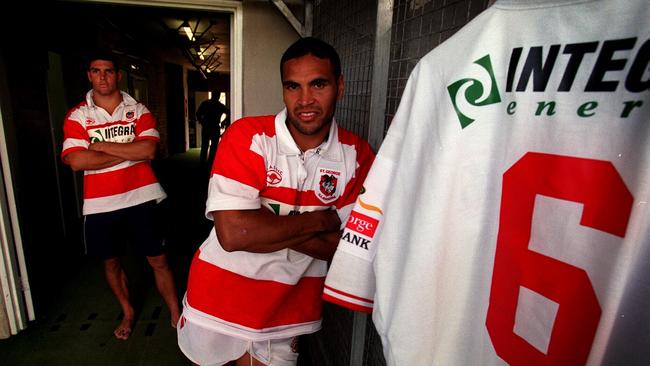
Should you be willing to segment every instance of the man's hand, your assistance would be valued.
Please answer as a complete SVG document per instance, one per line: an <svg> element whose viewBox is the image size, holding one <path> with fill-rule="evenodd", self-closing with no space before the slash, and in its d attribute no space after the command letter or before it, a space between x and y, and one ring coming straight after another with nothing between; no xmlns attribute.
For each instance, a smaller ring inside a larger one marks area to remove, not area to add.
<svg viewBox="0 0 650 366"><path fill-rule="evenodd" d="M342 234L342 231L334 231L319 234L297 245L291 247L291 249L321 260L330 261L333 257Z"/></svg>
<svg viewBox="0 0 650 366"><path fill-rule="evenodd" d="M109 142L106 142L101 141L92 143L88 146L88 150L94 151L103 152L103 148L109 144Z"/></svg>
<svg viewBox="0 0 650 366"><path fill-rule="evenodd" d="M316 219L321 220L321 224L323 228L322 232L334 232L340 230L341 222L336 210L331 209L329 210L315 211L302 213L302 215L307 215L314 216Z"/></svg>

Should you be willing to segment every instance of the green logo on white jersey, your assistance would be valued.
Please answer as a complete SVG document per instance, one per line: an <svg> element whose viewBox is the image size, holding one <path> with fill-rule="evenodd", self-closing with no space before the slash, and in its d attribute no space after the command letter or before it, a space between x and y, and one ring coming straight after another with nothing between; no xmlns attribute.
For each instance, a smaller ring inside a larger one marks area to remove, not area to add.
<svg viewBox="0 0 650 366"><path fill-rule="evenodd" d="M102 142L105 141L103 134L101 129L95 129L88 131L89 133L90 143Z"/></svg>
<svg viewBox="0 0 650 366"><path fill-rule="evenodd" d="M486 72L489 77L489 89L486 94L482 80L471 78L465 78L455 81L447 87L453 105L463 129L476 120L467 115L465 110L469 105L478 107L501 102L489 54L473 62L478 65ZM458 95L461 91L464 96L464 101L458 99Z"/></svg>

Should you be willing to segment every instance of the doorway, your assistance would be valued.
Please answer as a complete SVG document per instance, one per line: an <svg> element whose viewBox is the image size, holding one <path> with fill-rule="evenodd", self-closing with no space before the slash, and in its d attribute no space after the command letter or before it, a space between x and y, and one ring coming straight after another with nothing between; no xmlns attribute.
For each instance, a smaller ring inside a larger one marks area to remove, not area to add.
<svg viewBox="0 0 650 366"><path fill-rule="evenodd" d="M30 23L39 27L26 26L20 14L26 14L29 9L18 9L3 26L2 56L6 69L7 93L2 94L3 123L11 127L12 134L1 141L8 148L9 166L17 209L13 215L19 226L36 312L36 321L52 321L42 317L52 313L49 308L52 300L61 298L61 291L72 281L77 281L87 263L84 253L81 207L82 186L80 174L74 173L59 160L62 140L62 121L67 110L83 100L88 87L85 72L84 54L98 46L111 47L120 58L126 83L121 87L133 96L145 102L157 118L161 137L160 160L170 158L171 154L185 152L188 123L187 95L200 90L189 90L188 77L197 71L197 48L182 44L183 22L193 24L194 39L201 29L202 20L213 26L225 20L227 46L223 46L222 63L210 71L228 78L234 116L241 114L241 4L216 1L211 6L201 2L166 2L157 7L135 6L136 2L124 1L112 4L54 2L43 5L38 13L30 12ZM190 247L199 245L189 234Z"/></svg>

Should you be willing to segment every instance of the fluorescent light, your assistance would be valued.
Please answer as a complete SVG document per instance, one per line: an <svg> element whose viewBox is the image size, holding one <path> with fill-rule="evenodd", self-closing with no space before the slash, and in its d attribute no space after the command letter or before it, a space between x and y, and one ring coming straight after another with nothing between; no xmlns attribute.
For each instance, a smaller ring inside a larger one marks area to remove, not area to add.
<svg viewBox="0 0 650 366"><path fill-rule="evenodd" d="M192 30L188 22L187 21L183 21L183 22L181 25L181 27L186 34L189 40L192 41L194 40Z"/></svg>

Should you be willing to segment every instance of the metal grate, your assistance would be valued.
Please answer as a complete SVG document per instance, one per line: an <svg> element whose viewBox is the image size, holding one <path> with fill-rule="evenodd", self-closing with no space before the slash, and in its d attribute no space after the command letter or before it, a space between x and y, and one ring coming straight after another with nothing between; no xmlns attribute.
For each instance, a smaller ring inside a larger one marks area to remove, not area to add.
<svg viewBox="0 0 650 366"><path fill-rule="evenodd" d="M317 1L314 5L314 36L320 38L333 45L338 52L341 60L346 89L343 99L339 102L337 107L336 118L340 125L366 138L368 134L373 54L374 50L374 36L376 25L376 1L371 0L349 1Z"/></svg>
<svg viewBox="0 0 650 366"><path fill-rule="evenodd" d="M314 22L313 35L333 45L340 54L346 86L345 96L338 106L336 117L341 125L363 137L368 137L375 34L377 26L377 0L343 1L314 0ZM488 0L394 0L385 116L384 135L396 111L408 78L415 65L423 56L448 38L470 20L487 7ZM324 326L321 332L303 338L310 351L302 355L300 365L350 365L350 338L352 319L351 312L326 303L324 309ZM380 338L370 321L366 328L363 365L385 365Z"/></svg>
<svg viewBox="0 0 650 366"><path fill-rule="evenodd" d="M386 131L396 111L409 75L419 60L431 50L447 39L470 20L477 15L487 7L488 0L395 0L391 42L390 60L385 130Z"/></svg>

